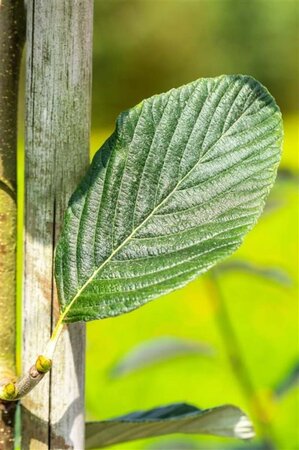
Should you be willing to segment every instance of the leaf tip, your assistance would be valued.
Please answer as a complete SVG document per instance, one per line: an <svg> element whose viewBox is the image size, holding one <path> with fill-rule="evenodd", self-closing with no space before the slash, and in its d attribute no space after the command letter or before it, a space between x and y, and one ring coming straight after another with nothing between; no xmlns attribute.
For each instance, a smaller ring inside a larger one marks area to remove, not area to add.
<svg viewBox="0 0 299 450"><path fill-rule="evenodd" d="M255 436L255 432L252 423L246 415L242 415L239 419L234 428L234 433L235 437L246 440L249 439L253 438Z"/></svg>

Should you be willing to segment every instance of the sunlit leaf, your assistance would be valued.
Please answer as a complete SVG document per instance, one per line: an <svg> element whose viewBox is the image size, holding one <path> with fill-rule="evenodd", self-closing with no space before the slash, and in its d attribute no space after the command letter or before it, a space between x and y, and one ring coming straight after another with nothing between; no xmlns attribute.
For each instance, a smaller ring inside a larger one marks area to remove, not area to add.
<svg viewBox="0 0 299 450"><path fill-rule="evenodd" d="M217 436L234 437L242 439L251 439L254 435L253 426L246 415L238 408L231 405L227 405L205 410L201 410L192 405L184 404L174 404L167 406L153 409L148 411L136 412L110 420L87 423L86 428L86 449L94 449L129 441L176 433L197 434L204 434Z"/></svg>
<svg viewBox="0 0 299 450"><path fill-rule="evenodd" d="M181 356L196 355L210 355L214 352L209 345L185 339L165 336L153 339L139 344L122 357L122 359L115 364L110 373L111 376L118 377L135 371L153 364Z"/></svg>
<svg viewBox="0 0 299 450"><path fill-rule="evenodd" d="M183 286L239 248L246 233L253 227L261 213L267 195L274 181L279 160L282 135L281 115L275 102L266 89L251 77L230 75L212 79L201 79L177 89L150 98L119 116L115 131L96 155L86 176L70 200L56 254L56 277L63 319L68 322L109 317L128 312L161 295Z"/></svg>

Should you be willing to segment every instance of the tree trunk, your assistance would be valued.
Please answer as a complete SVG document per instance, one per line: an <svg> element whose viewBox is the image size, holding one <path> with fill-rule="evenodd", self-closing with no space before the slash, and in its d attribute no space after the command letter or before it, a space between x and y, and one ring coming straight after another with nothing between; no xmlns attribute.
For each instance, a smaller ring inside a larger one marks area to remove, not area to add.
<svg viewBox="0 0 299 450"><path fill-rule="evenodd" d="M16 182L17 122L18 86L20 64L25 35L25 14L22 0L3 0L0 4L0 131L0 380L15 376L16 312L16 238L17 216L16 189ZM13 432L15 405L0 401L0 450L13 449Z"/></svg>
<svg viewBox="0 0 299 450"><path fill-rule="evenodd" d="M54 263L54 250L66 205L70 195L85 172L89 161L89 142L91 86L92 30L93 0L27 0L27 13L26 112L25 215L25 274L23 320L23 367L26 372L38 354L42 353L57 319L58 309L53 273ZM84 382L85 360L85 327L81 324L75 324L68 327L60 338L54 359L52 372L22 401L22 449L73 449L80 450L84 448Z"/></svg>

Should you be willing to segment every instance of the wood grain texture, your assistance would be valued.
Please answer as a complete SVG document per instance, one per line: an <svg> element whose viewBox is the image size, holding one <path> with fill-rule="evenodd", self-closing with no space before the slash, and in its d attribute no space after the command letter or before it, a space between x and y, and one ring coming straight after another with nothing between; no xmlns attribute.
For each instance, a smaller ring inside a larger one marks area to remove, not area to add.
<svg viewBox="0 0 299 450"><path fill-rule="evenodd" d="M27 4L26 119L26 140L25 257L23 327L23 369L26 371L44 347L49 338L58 314L56 291L53 278L54 249L68 199L87 168L89 159L90 103L91 85L92 23L93 0L72 0L45 2L41 0L29 0ZM85 329L83 325L77 324L65 330L59 342L51 374L45 378L35 390L22 401L22 449L74 449L79 450L84 448L84 399Z"/></svg>

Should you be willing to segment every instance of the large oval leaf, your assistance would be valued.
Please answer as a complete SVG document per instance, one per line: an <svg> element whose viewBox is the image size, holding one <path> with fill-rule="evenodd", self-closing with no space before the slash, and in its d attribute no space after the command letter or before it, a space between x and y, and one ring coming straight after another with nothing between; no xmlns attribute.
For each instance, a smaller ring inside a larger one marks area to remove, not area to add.
<svg viewBox="0 0 299 450"><path fill-rule="evenodd" d="M265 88L252 78L240 75L198 80L182 87L148 99L118 117L115 131L96 155L86 176L70 200L56 254L56 277L63 318L68 322L108 317L127 312L160 295L181 287L237 249L245 235L252 227L261 213L265 198L273 184L279 159L282 136L281 114L274 100Z"/></svg>

